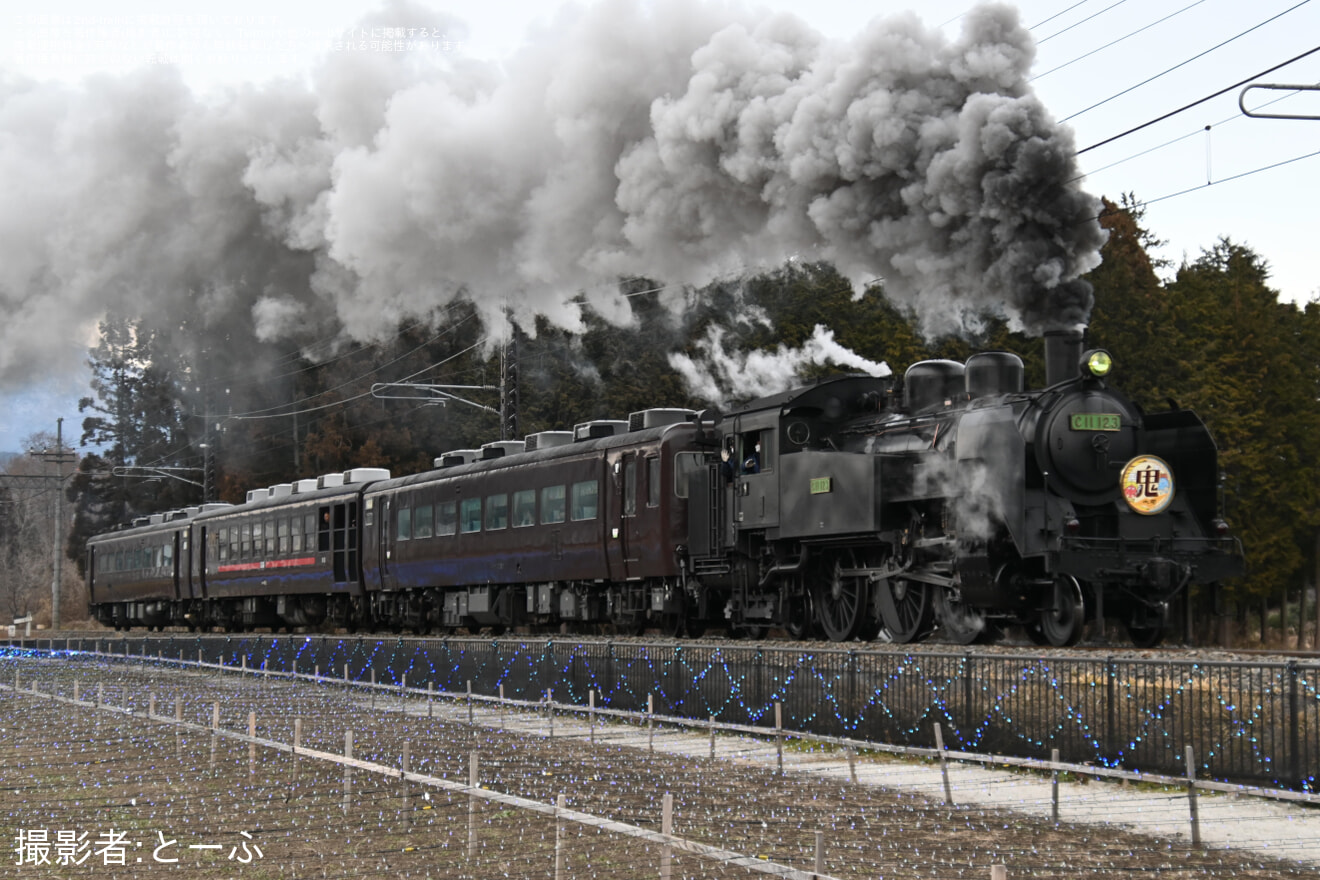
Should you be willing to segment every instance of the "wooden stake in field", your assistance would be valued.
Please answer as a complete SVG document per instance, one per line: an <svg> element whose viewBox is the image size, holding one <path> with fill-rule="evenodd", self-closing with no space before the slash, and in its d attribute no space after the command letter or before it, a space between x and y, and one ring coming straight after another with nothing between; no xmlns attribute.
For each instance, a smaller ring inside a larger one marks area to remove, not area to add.
<svg viewBox="0 0 1320 880"><path fill-rule="evenodd" d="M1052 820L1055 825L1058 825L1060 820L1058 769L1052 770L1052 780L1051 784L1052 792ZM1051 762L1056 764L1059 762L1060 754L1059 749L1053 748L1051 751Z"/></svg>
<svg viewBox="0 0 1320 880"><path fill-rule="evenodd" d="M556 820L555 859L555 880L563 880L565 868L565 852L567 831L565 821L558 815L566 809L566 795L558 794L556 804L557 809Z"/></svg>
<svg viewBox="0 0 1320 880"><path fill-rule="evenodd" d="M218 737L216 732L219 728L220 710L220 703L214 702L213 707L211 727L212 731L210 746L210 770L214 773L216 769L216 761L217 743Z"/></svg>
<svg viewBox="0 0 1320 880"><path fill-rule="evenodd" d="M255 776L256 768L256 742L249 742L249 771L250 775ZM248 718L248 736L255 739L256 731L256 715L254 711L250 711Z"/></svg>
<svg viewBox="0 0 1320 880"><path fill-rule="evenodd" d="M298 753L301 746L302 724L302 718L295 718L294 721L292 750L293 762L293 781L296 783L298 779L300 764Z"/></svg>
<svg viewBox="0 0 1320 880"><path fill-rule="evenodd" d="M1187 774L1187 786L1189 802L1192 841L1193 845L1199 847L1201 843L1201 838L1199 822L1199 813L1198 796L1195 783L1195 763L1193 746L1189 745L1185 747L1185 755Z"/></svg>
<svg viewBox="0 0 1320 880"><path fill-rule="evenodd" d="M783 737L782 714L782 704L777 701L774 704L777 759L777 770L780 775L784 773L783 762Z"/></svg>
<svg viewBox="0 0 1320 880"><path fill-rule="evenodd" d="M662 834L669 836L673 835L673 798L671 793L667 793L663 796L662 805ZM673 860L672 847L667 844L661 846L660 865L660 874L661 880L672 880L672 864Z"/></svg>
<svg viewBox="0 0 1320 880"><path fill-rule="evenodd" d="M478 798L474 794L469 796L468 851L468 859L475 859L477 851L477 820ZM469 786L474 789L479 787L479 761L478 752L474 751L470 755L469 778Z"/></svg>
<svg viewBox="0 0 1320 880"><path fill-rule="evenodd" d="M945 749L942 734L941 725L936 723L934 727L937 751L938 750L946 804L953 805L953 801L948 773L947 761L945 755Z"/></svg>
<svg viewBox="0 0 1320 880"><path fill-rule="evenodd" d="M351 805L352 781L352 769L347 763L344 768L343 787L343 809L345 813L349 812ZM353 730L346 730L344 737L344 758L353 759Z"/></svg>
<svg viewBox="0 0 1320 880"><path fill-rule="evenodd" d="M410 740L404 740L402 749L401 772L402 796L403 809L407 823L412 824L411 793L409 783L405 776L411 772L410 763Z"/></svg>

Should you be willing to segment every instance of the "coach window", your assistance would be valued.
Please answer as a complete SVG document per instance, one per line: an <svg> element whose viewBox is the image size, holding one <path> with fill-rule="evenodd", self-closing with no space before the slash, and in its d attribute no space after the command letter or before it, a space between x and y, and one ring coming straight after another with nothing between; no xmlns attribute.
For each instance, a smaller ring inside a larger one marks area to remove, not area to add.
<svg viewBox="0 0 1320 880"><path fill-rule="evenodd" d="M149 567L160 568L163 566L163 547L158 545L154 549L154 565Z"/></svg>
<svg viewBox="0 0 1320 880"><path fill-rule="evenodd" d="M457 504L453 501L442 501L436 505L436 526L435 535L440 536L448 536L456 534L457 528Z"/></svg>
<svg viewBox="0 0 1320 880"><path fill-rule="evenodd" d="M241 558L250 558L252 545L252 523L243 523L241 526Z"/></svg>
<svg viewBox="0 0 1320 880"><path fill-rule="evenodd" d="M238 525L231 525L228 530L229 536L229 559L240 559L240 529Z"/></svg>
<svg viewBox="0 0 1320 880"><path fill-rule="evenodd" d="M414 539L432 538L434 522L434 507L430 504L416 505L414 512L413 535Z"/></svg>
<svg viewBox="0 0 1320 880"><path fill-rule="evenodd" d="M172 566L173 558L173 544L165 544L162 549L162 559L163 565L170 567Z"/></svg>
<svg viewBox="0 0 1320 880"><path fill-rule="evenodd" d="M514 527L523 527L535 525L535 489L526 489L513 492L512 523Z"/></svg>
<svg viewBox="0 0 1320 880"><path fill-rule="evenodd" d="M267 520L265 526L265 551L267 555L276 555L278 544L276 528L276 524L274 520Z"/></svg>
<svg viewBox="0 0 1320 880"><path fill-rule="evenodd" d="M635 456L629 455L625 461L623 479L623 516L636 516L637 483L637 469Z"/></svg>
<svg viewBox="0 0 1320 880"><path fill-rule="evenodd" d="M226 561L228 557L229 546L228 541L228 528L221 528L213 533L219 561Z"/></svg>
<svg viewBox="0 0 1320 880"><path fill-rule="evenodd" d="M291 519L290 523L291 539L291 546L292 552L297 553L302 551L303 547L303 519L301 515L294 515Z"/></svg>
<svg viewBox="0 0 1320 880"><path fill-rule="evenodd" d="M648 456L646 460L647 470L647 507L658 507L660 501L660 460L658 456Z"/></svg>
<svg viewBox="0 0 1320 880"><path fill-rule="evenodd" d="M487 531L506 529L508 522L508 511L509 499L507 493L487 496L485 526Z"/></svg>
<svg viewBox="0 0 1320 880"><path fill-rule="evenodd" d="M572 485L571 502L572 520L581 521L595 519L597 515L598 499L598 483L594 480L576 482Z"/></svg>
<svg viewBox="0 0 1320 880"><path fill-rule="evenodd" d="M460 515L461 529L463 533L475 533L481 530L481 498L464 498L461 504Z"/></svg>
<svg viewBox="0 0 1320 880"><path fill-rule="evenodd" d="M279 541L279 553L284 554L290 553L291 548L291 541L289 521L287 517L282 517L277 521L277 525Z"/></svg>
<svg viewBox="0 0 1320 880"><path fill-rule="evenodd" d="M544 487L541 491L541 524L550 524L563 523L565 519L566 506L565 504L566 494L564 485Z"/></svg>
<svg viewBox="0 0 1320 880"><path fill-rule="evenodd" d="M400 507L397 512L397 539L401 541L411 540L412 535L411 527L412 523L412 510L408 507Z"/></svg>

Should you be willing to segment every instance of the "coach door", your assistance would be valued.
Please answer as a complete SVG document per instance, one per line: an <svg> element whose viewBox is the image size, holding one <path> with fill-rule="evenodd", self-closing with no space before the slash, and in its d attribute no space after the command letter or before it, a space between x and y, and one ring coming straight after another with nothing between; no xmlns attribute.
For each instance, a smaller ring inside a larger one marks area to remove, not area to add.
<svg viewBox="0 0 1320 880"><path fill-rule="evenodd" d="M356 503L339 503L318 509L318 551L330 553L333 582L339 584L356 580L357 540L354 530L356 526Z"/></svg>
<svg viewBox="0 0 1320 880"><path fill-rule="evenodd" d="M187 597L181 591L181 567L184 563L181 551L187 547L187 540L183 536L187 533L183 530L176 530L173 534L171 553L171 564L174 598L178 599Z"/></svg>
<svg viewBox="0 0 1320 880"><path fill-rule="evenodd" d="M602 498L601 512L603 516L607 543L607 560L610 579L617 581L625 580L632 576L631 567L632 556L630 531L634 517L630 510L635 511L635 455L627 454L606 463L610 489ZM634 472L631 487L634 491L634 499L631 506L628 501L629 484L628 467L629 462L633 467Z"/></svg>
<svg viewBox="0 0 1320 880"><path fill-rule="evenodd" d="M634 576L638 557L638 549L641 543L640 525L638 511L639 456L635 453L627 453L622 459L620 523L622 557L625 565L626 576Z"/></svg>
<svg viewBox="0 0 1320 880"><path fill-rule="evenodd" d="M393 567L396 562L395 556L397 535L393 499L388 496L379 496L375 501L379 507L375 512L374 526L377 536L377 562L381 583L373 585L383 589L394 589ZM367 503L373 503L370 498Z"/></svg>

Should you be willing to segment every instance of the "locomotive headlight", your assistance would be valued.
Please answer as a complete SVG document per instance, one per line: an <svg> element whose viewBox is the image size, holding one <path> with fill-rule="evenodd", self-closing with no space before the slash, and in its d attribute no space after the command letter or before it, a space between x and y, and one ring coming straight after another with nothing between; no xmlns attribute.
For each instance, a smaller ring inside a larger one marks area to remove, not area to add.
<svg viewBox="0 0 1320 880"><path fill-rule="evenodd" d="M1102 349L1096 349L1086 353L1083 358L1083 362L1086 372L1097 378L1104 378L1111 370L1113 365L1112 356L1106 351Z"/></svg>

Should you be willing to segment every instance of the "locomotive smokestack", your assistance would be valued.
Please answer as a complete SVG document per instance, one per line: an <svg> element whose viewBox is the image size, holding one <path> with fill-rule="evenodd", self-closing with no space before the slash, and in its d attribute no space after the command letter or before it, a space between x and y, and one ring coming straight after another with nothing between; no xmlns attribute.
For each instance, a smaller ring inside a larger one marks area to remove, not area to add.
<svg viewBox="0 0 1320 880"><path fill-rule="evenodd" d="M1046 372L1046 387L1075 378L1079 375L1079 366L1083 342L1083 331L1079 329L1047 331L1044 335Z"/></svg>

